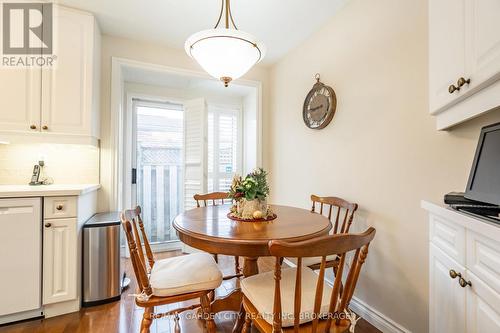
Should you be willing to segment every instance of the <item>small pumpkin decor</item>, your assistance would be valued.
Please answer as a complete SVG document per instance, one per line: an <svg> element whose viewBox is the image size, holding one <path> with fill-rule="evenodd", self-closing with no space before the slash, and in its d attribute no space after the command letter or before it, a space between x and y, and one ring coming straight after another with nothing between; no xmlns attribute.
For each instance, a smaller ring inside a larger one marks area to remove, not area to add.
<svg viewBox="0 0 500 333"><path fill-rule="evenodd" d="M250 173L244 178L238 175L234 176L230 190L229 195L234 201L234 205L232 206L228 217L234 220L241 221L257 222L260 221L269 221L276 218L276 214L273 213L267 203L267 197L269 193L269 187L267 183L267 172L260 168Z"/></svg>

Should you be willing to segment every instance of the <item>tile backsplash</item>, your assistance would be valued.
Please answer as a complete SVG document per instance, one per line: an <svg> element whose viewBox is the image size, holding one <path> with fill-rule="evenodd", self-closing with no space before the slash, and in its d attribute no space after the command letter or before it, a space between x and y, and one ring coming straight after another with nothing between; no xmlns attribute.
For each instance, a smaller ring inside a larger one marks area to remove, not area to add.
<svg viewBox="0 0 500 333"><path fill-rule="evenodd" d="M93 146L58 144L0 144L0 184L28 184L31 178L33 167L42 157L45 161L44 174L48 177L52 178L55 184L95 184L99 183L99 150Z"/></svg>

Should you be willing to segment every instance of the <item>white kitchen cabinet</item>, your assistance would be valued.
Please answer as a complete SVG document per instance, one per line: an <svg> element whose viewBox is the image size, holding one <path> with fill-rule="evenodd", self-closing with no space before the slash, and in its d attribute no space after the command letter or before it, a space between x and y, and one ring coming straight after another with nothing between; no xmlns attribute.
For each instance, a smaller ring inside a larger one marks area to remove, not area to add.
<svg viewBox="0 0 500 333"><path fill-rule="evenodd" d="M77 246L77 222L75 217L70 219L47 219L44 221L43 242L43 304L50 304L75 299L77 296L77 259Z"/></svg>
<svg viewBox="0 0 500 333"><path fill-rule="evenodd" d="M28 133L35 132L39 129L40 123L40 115L41 91L40 87L41 81L41 69L0 69L0 90L2 93L2 98L0 98L0 132L13 132Z"/></svg>
<svg viewBox="0 0 500 333"><path fill-rule="evenodd" d="M431 244L430 251L430 282L429 289L431 302L429 304L429 311L431 325L430 332L446 332L465 333L466 324L465 319L465 306L466 300L465 295L465 290L450 277L450 269L459 272L463 272L464 268L447 256L439 249Z"/></svg>
<svg viewBox="0 0 500 333"><path fill-rule="evenodd" d="M457 96L453 94L450 94L448 90L450 85L455 84L458 78L464 75L465 71L465 0L438 0L429 2L429 90L429 98L431 111L439 110L453 101Z"/></svg>
<svg viewBox="0 0 500 333"><path fill-rule="evenodd" d="M99 128L95 126L98 106L96 95L98 94L99 73L95 70L101 60L93 56L99 47L96 43L97 27L95 20L92 15L64 7L56 6L54 12L54 53L57 57L54 68L42 70L42 90L41 127L44 132L71 135L83 135L97 137Z"/></svg>
<svg viewBox="0 0 500 333"><path fill-rule="evenodd" d="M468 272L467 277L467 281L474 281L472 286L467 291L467 333L500 332L500 295L480 279L471 272Z"/></svg>
<svg viewBox="0 0 500 333"><path fill-rule="evenodd" d="M500 0L434 0L429 2L429 93L430 113L437 117L437 129L444 129L490 110L500 105L500 33L500 21L497 16L500 11Z"/></svg>
<svg viewBox="0 0 500 333"><path fill-rule="evenodd" d="M0 261L6 272L13 273L5 275L0 288L0 324L38 317L42 315L47 318L78 311L81 305L82 229L85 222L96 213L98 185L43 185L39 186L17 185L0 185Z"/></svg>
<svg viewBox="0 0 500 333"><path fill-rule="evenodd" d="M500 226L455 211L432 203L423 202L422 207L430 213L429 274L429 332L434 333L442 332L493 333L500 332Z"/></svg>
<svg viewBox="0 0 500 333"><path fill-rule="evenodd" d="M465 40L466 44L465 52L466 56L466 73L471 80L470 87L471 90L478 89L490 84L500 78L500 0L466 0L465 16L466 20L465 24L466 30Z"/></svg>
<svg viewBox="0 0 500 333"><path fill-rule="evenodd" d="M0 133L12 142L22 141L70 143L96 143L100 133L99 124L100 56L100 32L95 18L89 13L56 5L53 5L53 53L55 58L53 66L40 69L3 69L0 78L0 86L5 97L0 102Z"/></svg>

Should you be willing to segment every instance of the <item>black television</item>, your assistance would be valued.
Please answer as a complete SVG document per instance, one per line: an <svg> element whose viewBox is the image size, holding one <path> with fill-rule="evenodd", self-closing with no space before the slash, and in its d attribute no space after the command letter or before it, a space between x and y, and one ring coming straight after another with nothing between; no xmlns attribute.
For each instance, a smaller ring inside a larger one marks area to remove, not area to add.
<svg viewBox="0 0 500 333"><path fill-rule="evenodd" d="M482 128L472 167L470 173L466 190L465 197L469 199L489 204L500 205L500 123L496 123Z"/></svg>

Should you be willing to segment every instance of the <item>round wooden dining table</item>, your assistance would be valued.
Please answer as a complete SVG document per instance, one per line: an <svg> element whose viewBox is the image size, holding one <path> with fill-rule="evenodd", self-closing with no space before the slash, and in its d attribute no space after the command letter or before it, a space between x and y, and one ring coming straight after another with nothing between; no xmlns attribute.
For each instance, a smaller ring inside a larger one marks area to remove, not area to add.
<svg viewBox="0 0 500 333"><path fill-rule="evenodd" d="M280 240L293 242L307 240L328 234L331 228L331 222L322 215L308 210L294 207L275 205L271 205L272 211L277 215L276 219L265 222L247 222L231 220L228 215L231 205L217 205L192 209L178 215L173 222L173 226L177 231L179 239L184 243L192 247L214 254L244 257L243 274L246 277L258 274L258 268L257 261L259 257L270 256L268 244L270 240ZM225 311L240 311L239 315L232 332L239 332L244 321L244 311L242 305L242 292L237 289L227 296L215 299L212 304L212 309L214 313Z"/></svg>

